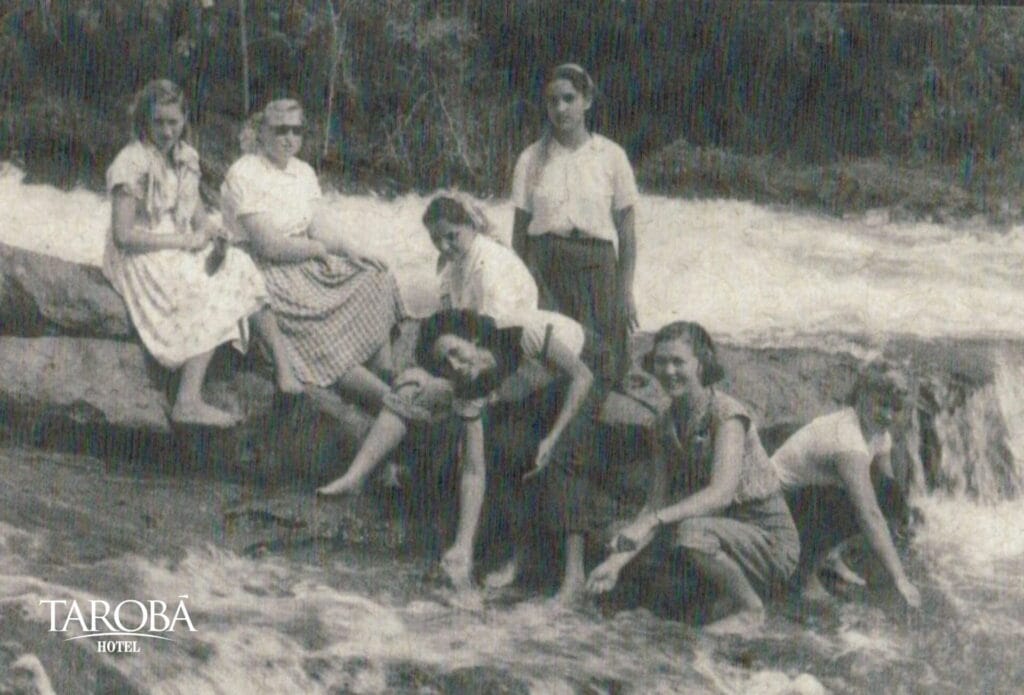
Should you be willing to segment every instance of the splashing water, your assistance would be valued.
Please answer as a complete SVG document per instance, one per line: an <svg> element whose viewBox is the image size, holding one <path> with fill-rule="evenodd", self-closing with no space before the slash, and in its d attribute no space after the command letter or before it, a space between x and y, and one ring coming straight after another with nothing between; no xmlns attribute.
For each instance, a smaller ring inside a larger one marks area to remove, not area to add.
<svg viewBox="0 0 1024 695"><path fill-rule="evenodd" d="M140 596L172 598L187 588L199 632L169 650L152 649L116 664L125 675L159 693L372 692L466 690L489 674L510 674L533 693L616 692L811 693L841 691L1015 692L1024 684L1018 646L1024 636L1024 506L1016 499L1024 487L1024 356L1007 349L995 355L995 380L934 417L943 455L936 474L941 491L918 500L927 518L914 541L914 556L927 607L919 616L903 616L891 606L845 601L822 625L773 616L762 637L718 641L638 609L606 618L590 613L556 613L537 601L466 611L427 591L409 600L390 575L412 572L401 560L382 562L331 556L319 564L278 557L255 560L203 545L188 547L174 563L124 554L90 565L88 586L68 579L83 567L59 566L61 579L54 580L46 530L0 523L0 622L16 613L38 623L40 597L118 598L124 585ZM886 336L905 334L929 338L1024 337L1024 230L832 218L732 201L687 201L645 195L638 208L637 302L644 329L680 318L698 319L720 338L748 344L809 344L846 350L848 335ZM0 169L0 241L80 262L100 263L110 206L97 194L24 184L17 168ZM412 194L392 200L335 194L328 199L355 242L388 259L412 310L422 315L433 309L435 251L418 221L427 199ZM506 201L487 201L486 211L507 241L513 210ZM39 662L24 653L21 669L29 673ZM37 649L53 651L41 631Z"/></svg>

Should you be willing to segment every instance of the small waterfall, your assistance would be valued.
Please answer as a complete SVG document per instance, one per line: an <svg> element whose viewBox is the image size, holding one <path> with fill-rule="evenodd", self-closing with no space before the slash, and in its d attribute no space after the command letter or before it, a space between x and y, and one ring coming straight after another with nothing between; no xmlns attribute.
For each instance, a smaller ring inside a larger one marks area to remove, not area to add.
<svg viewBox="0 0 1024 695"><path fill-rule="evenodd" d="M987 381L980 383L971 379L947 376L944 381L931 380L922 391L924 401L932 402L918 411L921 456L928 487L982 502L993 502L1018 498L1024 490L1024 357L1017 346L1001 346L992 349Z"/></svg>

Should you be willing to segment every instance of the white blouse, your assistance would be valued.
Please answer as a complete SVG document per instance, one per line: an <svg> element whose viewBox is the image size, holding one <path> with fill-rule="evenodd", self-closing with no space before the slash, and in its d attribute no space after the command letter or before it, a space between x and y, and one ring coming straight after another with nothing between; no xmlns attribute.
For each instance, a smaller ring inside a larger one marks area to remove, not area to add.
<svg viewBox="0 0 1024 695"><path fill-rule="evenodd" d="M625 151L618 145L601 135L594 133L586 143L574 150L566 148L553 138L547 140L547 158L539 170L544 140L533 143L519 157L513 175L512 199L515 206L532 215L527 232L532 236L547 234L566 236L575 228L589 237L613 242L617 249L618 237L612 213L636 205L638 192L633 171Z"/></svg>
<svg viewBox="0 0 1024 695"><path fill-rule="evenodd" d="M283 236L297 236L305 234L312 221L317 202L321 197L321 190L315 172L308 164L293 157L282 171L260 154L248 154L243 156L230 167L221 188L221 207L225 224L239 243L249 240L245 231L238 222L238 218L251 214L264 214L269 216L274 229Z"/></svg>

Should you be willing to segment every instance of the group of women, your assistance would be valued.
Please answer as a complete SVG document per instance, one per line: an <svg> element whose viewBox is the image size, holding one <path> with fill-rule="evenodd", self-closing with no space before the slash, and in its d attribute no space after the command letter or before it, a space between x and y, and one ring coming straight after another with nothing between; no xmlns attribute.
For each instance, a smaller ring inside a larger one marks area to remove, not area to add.
<svg viewBox="0 0 1024 695"><path fill-rule="evenodd" d="M586 128L595 93L594 83L583 67L567 63L552 70L542 92L548 118L543 136L520 155L511 184L515 212L511 250L495 238L486 217L466 195L444 192L432 200L422 218L439 255L443 310L422 321L415 351L416 366L395 376L390 353L391 330L404 314L396 283L383 261L354 248L319 202L320 189L313 169L298 158L304 127L303 109L291 99L272 101L243 128L243 156L230 167L221 189L225 231L213 225L199 198L199 157L184 139L188 111L180 88L165 79L151 82L137 95L133 138L106 172L113 217L104 271L124 299L139 337L155 359L181 376L171 418L182 423L230 427L239 417L202 400L204 375L215 347L228 342L244 350L251 324L269 348L280 390L291 393L334 387L378 413L376 420L346 474L317 490L324 497L357 492L366 476L403 443L420 459L435 456L430 437L453 441L459 476L459 517L455 540L443 556L441 566L457 589L475 586L473 558L489 480L503 483L498 498L511 542L510 558L482 580L489 587L503 587L518 579L525 555L526 525L541 522L564 544L564 569L558 598L566 602L612 590L634 557L684 556L720 595L717 630L746 629L763 618L763 600L795 575L809 597L825 591L817 577L824 556L840 541L861 529L906 602L918 606L920 596L903 571L871 482L872 467L891 477L889 428L906 390L896 374L868 369L847 409L811 422L769 459L748 409L715 386L725 377L710 336L696 323L676 322L659 330L642 366L656 378L672 403L658 419L646 502L638 516L612 533L605 560L586 573L586 544L610 527L593 502L616 484L607 464L614 455L598 448L598 415L608 392L621 386L631 364L627 335L638 324L632 288L636 257L634 211L638 196L632 169L623 148Z"/></svg>

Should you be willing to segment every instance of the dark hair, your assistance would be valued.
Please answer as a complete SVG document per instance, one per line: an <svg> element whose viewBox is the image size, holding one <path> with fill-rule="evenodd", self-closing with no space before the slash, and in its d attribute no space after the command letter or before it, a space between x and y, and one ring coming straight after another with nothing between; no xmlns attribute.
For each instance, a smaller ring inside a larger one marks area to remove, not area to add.
<svg viewBox="0 0 1024 695"><path fill-rule="evenodd" d="M595 83L587 71L581 65L574 63L564 63L557 66L550 71L544 85L545 89L552 82L556 80L563 79L569 81L574 87L579 92L588 98L593 98L596 92Z"/></svg>
<svg viewBox="0 0 1024 695"><path fill-rule="evenodd" d="M655 334L651 350L642 357L642 366L645 371L653 373L655 348L661 343L677 340L683 340L689 344L700 366L701 374L701 385L709 386L722 380L725 376L725 372L718 359L715 346L710 336L704 328L695 322L679 321L664 326Z"/></svg>
<svg viewBox="0 0 1024 695"><path fill-rule="evenodd" d="M183 91L178 85L168 79L157 79L149 82L137 93L130 111L133 135L140 140L148 140L152 118L158 106L169 104L178 104L184 115L187 110Z"/></svg>
<svg viewBox="0 0 1024 695"><path fill-rule="evenodd" d="M543 84L542 90L546 90L548 85L553 81L563 79L569 81L575 89L586 97L592 99L596 96L596 89L594 81L586 70L581 66L575 63L564 63L555 67L548 73L547 78ZM550 157L550 145L552 137L550 125L545 117L545 123L540 141L538 155L533 163L528 179L531 187L536 185L544 168L547 164Z"/></svg>
<svg viewBox="0 0 1024 695"><path fill-rule="evenodd" d="M443 220L455 225L465 225L475 227L476 223L462 202L453 197L444 195L438 195L430 201L422 217L422 222L425 226L429 227Z"/></svg>
<svg viewBox="0 0 1024 695"><path fill-rule="evenodd" d="M434 345L442 335L454 335L490 351L497 361L497 368L470 384L455 384L456 391L460 396L475 397L486 395L495 389L505 377L518 367L521 351L519 345L521 337L521 328L499 329L492 318L468 309L453 309L438 312L422 321L414 353L417 364L433 374L442 376L444 364L435 358Z"/></svg>
<svg viewBox="0 0 1024 695"><path fill-rule="evenodd" d="M855 406L866 395L878 393L894 397L902 401L906 399L910 391L907 377L892 364L885 360L876 360L862 367L856 381L847 398L847 405Z"/></svg>

